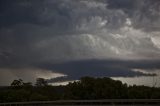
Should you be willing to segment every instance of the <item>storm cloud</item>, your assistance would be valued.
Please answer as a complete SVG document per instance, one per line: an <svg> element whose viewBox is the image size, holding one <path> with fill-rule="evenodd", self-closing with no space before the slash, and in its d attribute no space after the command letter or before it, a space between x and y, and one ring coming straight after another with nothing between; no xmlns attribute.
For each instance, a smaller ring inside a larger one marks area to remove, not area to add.
<svg viewBox="0 0 160 106"><path fill-rule="evenodd" d="M135 69L143 69L147 71L160 68L158 65L160 58L160 18L160 0L33 0L13 0L15 1L7 0L2 0L0 3L0 73L10 72L15 74L14 76L27 79L27 74L22 73L33 72L38 70L42 70L47 73L54 72L59 73L63 76L68 76L68 78L75 80L82 76L90 75L97 76L105 75L110 77L115 76L141 76L145 75L145 73L132 71ZM89 65L94 63L90 60L96 60L95 65ZM0 74L1 80L3 75L8 76L5 74ZM9 80L3 76L3 80ZM35 75L33 78L39 77ZM18 69L18 72L14 70ZM26 71L31 70L33 71Z"/></svg>

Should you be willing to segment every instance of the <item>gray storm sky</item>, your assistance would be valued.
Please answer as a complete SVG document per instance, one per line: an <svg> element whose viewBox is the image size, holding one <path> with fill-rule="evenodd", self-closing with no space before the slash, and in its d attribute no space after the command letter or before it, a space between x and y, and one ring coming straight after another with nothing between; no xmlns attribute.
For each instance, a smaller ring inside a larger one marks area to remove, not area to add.
<svg viewBox="0 0 160 106"><path fill-rule="evenodd" d="M96 76L121 77L145 76L145 73L135 71L136 69L149 71L160 70L160 1L158 0L13 0L1 0L0 3L0 85L7 85L14 79L21 78L27 81L33 81L38 77L42 77L50 79L65 76L66 80L76 80L85 75Z"/></svg>

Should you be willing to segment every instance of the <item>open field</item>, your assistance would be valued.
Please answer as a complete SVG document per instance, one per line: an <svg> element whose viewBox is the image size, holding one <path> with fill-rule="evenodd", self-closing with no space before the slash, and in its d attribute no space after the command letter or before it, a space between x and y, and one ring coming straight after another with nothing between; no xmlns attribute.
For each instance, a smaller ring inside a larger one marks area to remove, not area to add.
<svg viewBox="0 0 160 106"><path fill-rule="evenodd" d="M105 100L65 100L51 101L47 101L31 102L22 102L6 103L0 103L0 106L63 106L61 105L66 106L160 106L160 99L109 99Z"/></svg>

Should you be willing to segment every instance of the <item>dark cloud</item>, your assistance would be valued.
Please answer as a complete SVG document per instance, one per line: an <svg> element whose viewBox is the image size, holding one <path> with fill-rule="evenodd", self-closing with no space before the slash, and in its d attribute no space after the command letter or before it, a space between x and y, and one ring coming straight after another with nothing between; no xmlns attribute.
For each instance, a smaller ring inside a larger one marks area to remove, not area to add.
<svg viewBox="0 0 160 106"><path fill-rule="evenodd" d="M148 31L156 31L158 30L159 32L160 27L158 25L160 21L159 19L160 15L159 13L160 7L160 1L158 0L140 0L142 1L136 0L117 0L119 1L115 0L109 0L107 2L108 4L108 8L113 9L120 9L124 11L128 16L129 17L130 17L133 23L133 25L135 28L139 28L144 30L146 31L150 30Z"/></svg>
<svg viewBox="0 0 160 106"><path fill-rule="evenodd" d="M54 26L54 29L59 29L59 28L64 30L70 28L74 28L77 24L81 24L81 20L86 19L89 21L92 17L97 16L102 16L100 17L107 19L113 26L116 22L116 26L120 24L122 25L124 22L126 16L131 17L129 18L133 19L133 24L138 27L145 27L144 24L149 26L155 27L159 27L157 23L156 25L157 20L159 23L159 11L160 7L159 4L159 0L140 0L142 1L136 0L108 0L96 1L98 0L89 1L79 0L81 1L67 0L52 1L46 0L47 1L42 0L38 1L37 0L33 1L29 0L21 1L18 0L14 1L15 2L8 0L4 1L1 1L1 10L0 19L1 27L8 27L17 24L27 23L34 24L50 26ZM123 21L120 23L118 22Z"/></svg>
<svg viewBox="0 0 160 106"><path fill-rule="evenodd" d="M109 8L114 9L122 9L131 19L133 23L133 25L135 28L139 28L144 30L147 31L156 31L160 29L159 25L160 21L159 19L160 15L159 13L160 9L160 1L158 0L140 0L142 1L137 0L131 1L133 0L117 0L119 1L113 0L108 0L109 5L108 6Z"/></svg>
<svg viewBox="0 0 160 106"><path fill-rule="evenodd" d="M115 0L108 0L106 1L108 4L108 8L113 9L122 9L127 11L128 13L128 10L136 9L135 8L138 2L137 0L132 1L134 0L117 0L119 1Z"/></svg>
<svg viewBox="0 0 160 106"><path fill-rule="evenodd" d="M84 76L104 77L128 77L145 76L152 76L156 74L150 74L153 71L160 68L159 64L160 62L160 61L151 61L141 60L135 61L129 60L123 61L125 60L84 60L80 61L74 61L58 64L44 64L39 67L46 69L47 68L50 70L55 70L58 72L68 75L69 76L55 79L51 79L50 81L67 80L77 80ZM135 69L145 70L146 72L150 72L150 73L146 73L139 71L135 71Z"/></svg>

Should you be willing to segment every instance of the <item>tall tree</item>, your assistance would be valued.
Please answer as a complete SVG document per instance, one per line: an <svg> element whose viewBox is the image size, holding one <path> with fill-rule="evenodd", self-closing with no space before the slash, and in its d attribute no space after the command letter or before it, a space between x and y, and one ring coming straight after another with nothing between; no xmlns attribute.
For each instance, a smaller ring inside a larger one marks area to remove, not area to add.
<svg viewBox="0 0 160 106"><path fill-rule="evenodd" d="M43 78L37 78L36 80L36 84L34 85L39 86L47 86L48 85L46 80Z"/></svg>
<svg viewBox="0 0 160 106"><path fill-rule="evenodd" d="M21 79L17 79L19 80L14 80L11 84L11 86L18 87L22 86L23 84L23 80Z"/></svg>

